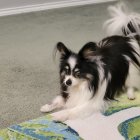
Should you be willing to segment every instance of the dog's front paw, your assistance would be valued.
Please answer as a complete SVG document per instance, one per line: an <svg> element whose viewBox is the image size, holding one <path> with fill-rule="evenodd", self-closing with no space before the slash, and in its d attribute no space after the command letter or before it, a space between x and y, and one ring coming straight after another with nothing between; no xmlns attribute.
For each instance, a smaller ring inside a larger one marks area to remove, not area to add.
<svg viewBox="0 0 140 140"><path fill-rule="evenodd" d="M67 111L60 111L58 112L50 114L52 115L52 119L55 121L59 121L63 122L69 119L69 112Z"/></svg>
<svg viewBox="0 0 140 140"><path fill-rule="evenodd" d="M52 109L51 105L45 104L47 105L42 106L40 109L41 112L48 112L52 111Z"/></svg>
<svg viewBox="0 0 140 140"><path fill-rule="evenodd" d="M134 100L135 98L134 89L133 88L129 88L127 92L127 96L129 100Z"/></svg>
<svg viewBox="0 0 140 140"><path fill-rule="evenodd" d="M136 96L135 98L135 95L129 95L128 98L130 100L135 100Z"/></svg>

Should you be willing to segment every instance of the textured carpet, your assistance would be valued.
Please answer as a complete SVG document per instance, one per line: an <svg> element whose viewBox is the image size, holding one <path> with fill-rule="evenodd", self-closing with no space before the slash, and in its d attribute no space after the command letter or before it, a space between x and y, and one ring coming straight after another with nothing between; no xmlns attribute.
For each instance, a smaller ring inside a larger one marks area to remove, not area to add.
<svg viewBox="0 0 140 140"><path fill-rule="evenodd" d="M45 11L25 14L4 17L0 17L0 100L0 128L3 128L13 124L22 122L26 120L35 118L44 115L39 111L40 107L51 100L59 92L57 60L54 64L52 57L52 53L55 45L58 41L62 41L69 47L74 50L78 50L88 41L96 41L100 39L105 36L102 30L102 23L108 18L106 8L111 3L104 3L106 4L101 4L84 6L65 8ZM135 10L140 11L140 1L134 0L132 5L133 5Z"/></svg>

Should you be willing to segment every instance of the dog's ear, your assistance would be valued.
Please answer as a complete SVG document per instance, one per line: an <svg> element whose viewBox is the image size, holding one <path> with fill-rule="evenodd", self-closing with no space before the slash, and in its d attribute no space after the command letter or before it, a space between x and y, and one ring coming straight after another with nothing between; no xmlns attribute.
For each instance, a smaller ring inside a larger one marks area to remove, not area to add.
<svg viewBox="0 0 140 140"><path fill-rule="evenodd" d="M58 42L56 46L56 48L60 53L62 55L66 55L70 53L70 50L68 49L67 48L62 42Z"/></svg>
<svg viewBox="0 0 140 140"><path fill-rule="evenodd" d="M94 55L95 50L96 52L97 47L96 43L92 42L89 42L85 44L79 52L78 55L79 53L79 57L80 56L84 59L88 59L88 60L92 58Z"/></svg>

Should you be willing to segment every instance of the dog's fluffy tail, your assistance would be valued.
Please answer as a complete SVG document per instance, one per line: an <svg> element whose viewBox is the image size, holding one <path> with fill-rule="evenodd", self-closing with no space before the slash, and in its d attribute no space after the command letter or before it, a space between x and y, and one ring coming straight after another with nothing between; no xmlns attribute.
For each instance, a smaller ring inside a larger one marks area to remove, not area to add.
<svg viewBox="0 0 140 140"><path fill-rule="evenodd" d="M111 18L107 20L104 24L104 28L106 31L108 35L120 35L129 36L140 35L140 14L131 12L128 12L128 10L124 3L120 3L115 6L110 6L108 9L109 13L111 17Z"/></svg>

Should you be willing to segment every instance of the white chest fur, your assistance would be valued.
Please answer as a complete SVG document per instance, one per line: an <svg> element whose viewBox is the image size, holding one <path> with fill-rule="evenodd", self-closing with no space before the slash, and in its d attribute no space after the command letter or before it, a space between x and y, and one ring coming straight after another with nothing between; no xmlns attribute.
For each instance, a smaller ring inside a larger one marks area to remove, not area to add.
<svg viewBox="0 0 140 140"><path fill-rule="evenodd" d="M84 103L89 100L92 96L92 92L89 90L88 84L87 82L83 82L83 83L77 86L71 87L72 88L68 89L69 95L69 97L66 103L65 107L67 108L71 108Z"/></svg>

